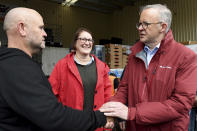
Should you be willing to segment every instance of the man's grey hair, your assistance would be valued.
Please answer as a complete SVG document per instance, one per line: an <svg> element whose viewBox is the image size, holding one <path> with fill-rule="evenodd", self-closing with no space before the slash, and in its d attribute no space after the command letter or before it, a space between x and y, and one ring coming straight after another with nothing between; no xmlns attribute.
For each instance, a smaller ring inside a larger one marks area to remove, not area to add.
<svg viewBox="0 0 197 131"><path fill-rule="evenodd" d="M169 8L168 9L166 5L156 4L152 4L154 5L150 5L142 6L140 9L140 15L145 9L149 9L152 8L158 10L160 15L160 22L164 22L167 23L167 28L166 32L168 32L170 28L172 19L172 14Z"/></svg>

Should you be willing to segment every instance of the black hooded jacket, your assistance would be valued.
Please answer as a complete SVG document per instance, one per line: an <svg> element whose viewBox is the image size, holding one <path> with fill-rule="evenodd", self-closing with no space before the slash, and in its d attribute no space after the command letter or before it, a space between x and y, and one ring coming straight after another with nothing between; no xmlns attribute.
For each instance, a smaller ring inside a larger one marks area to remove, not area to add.
<svg viewBox="0 0 197 131"><path fill-rule="evenodd" d="M77 110L72 109L68 107L64 106L60 103L58 103L57 99L53 94L50 84L41 69L39 65L32 60L27 54L22 51L18 49L12 48L0 48L0 130L3 131L91 131L101 126L105 126L106 120L104 114L98 111L94 112L84 112Z"/></svg>

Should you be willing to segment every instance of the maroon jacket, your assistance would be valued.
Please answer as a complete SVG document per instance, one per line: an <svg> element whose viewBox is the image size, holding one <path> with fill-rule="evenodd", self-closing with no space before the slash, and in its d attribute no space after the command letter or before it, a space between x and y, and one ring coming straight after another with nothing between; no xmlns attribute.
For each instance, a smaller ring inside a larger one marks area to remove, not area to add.
<svg viewBox="0 0 197 131"><path fill-rule="evenodd" d="M81 78L73 57L73 53L72 53L70 54L69 54L65 57L63 59L59 60L50 76L49 80L51 84L53 91L55 95L62 104L71 107L75 109L83 110L83 102L84 104L83 98L84 100L83 93L83 86ZM108 75L109 69L107 65L94 56L93 56L96 62L97 72L97 84L95 89L94 102L94 109L92 110L98 110L104 103L108 101L112 94L112 87L111 82ZM97 131L101 131L103 129L97 129Z"/></svg>
<svg viewBox="0 0 197 131"><path fill-rule="evenodd" d="M129 57L129 61L124 74L123 78L121 82L117 93L112 99L112 101L119 101L125 104L128 104L129 112L128 111L127 131L134 131L187 131L189 122L189 111L193 104L196 92L197 84L197 56L194 52L180 44L175 41L172 34L172 31L170 30L162 41L159 49L152 59L147 70L144 61L145 57L143 52L144 44L140 42L136 43L132 48L132 52Z"/></svg>

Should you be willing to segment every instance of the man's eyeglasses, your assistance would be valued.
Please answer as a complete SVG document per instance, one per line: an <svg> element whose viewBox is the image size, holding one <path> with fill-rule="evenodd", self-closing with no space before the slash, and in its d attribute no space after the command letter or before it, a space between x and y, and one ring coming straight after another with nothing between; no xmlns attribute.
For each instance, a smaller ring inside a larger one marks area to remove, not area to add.
<svg viewBox="0 0 197 131"><path fill-rule="evenodd" d="M94 40L92 39L80 38L76 39L79 40L83 43L87 42L88 41L90 43L94 43Z"/></svg>
<svg viewBox="0 0 197 131"><path fill-rule="evenodd" d="M143 29L147 29L149 25L154 24L161 24L163 22L151 23L145 22L141 22L136 24L136 27L138 30L141 25Z"/></svg>

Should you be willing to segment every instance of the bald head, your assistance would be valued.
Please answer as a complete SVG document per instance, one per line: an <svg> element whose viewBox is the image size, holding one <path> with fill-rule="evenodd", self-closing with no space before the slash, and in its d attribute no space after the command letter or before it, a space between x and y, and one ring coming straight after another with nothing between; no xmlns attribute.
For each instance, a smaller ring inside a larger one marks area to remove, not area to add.
<svg viewBox="0 0 197 131"><path fill-rule="evenodd" d="M16 28L18 23L21 22L26 23L30 20L34 19L35 16L40 16L40 14L36 11L32 9L21 7L16 7L18 8L14 8L9 11L6 15L4 20L4 24L3 27L5 31L6 31Z"/></svg>
<svg viewBox="0 0 197 131"><path fill-rule="evenodd" d="M4 30L6 31L8 38L8 47L13 48L18 48L24 51L31 56L32 54L36 53L41 50L40 49L45 47L45 38L47 35L45 31L44 30L44 23L41 15L36 11L32 9L20 7L12 9L6 14L4 22Z"/></svg>

